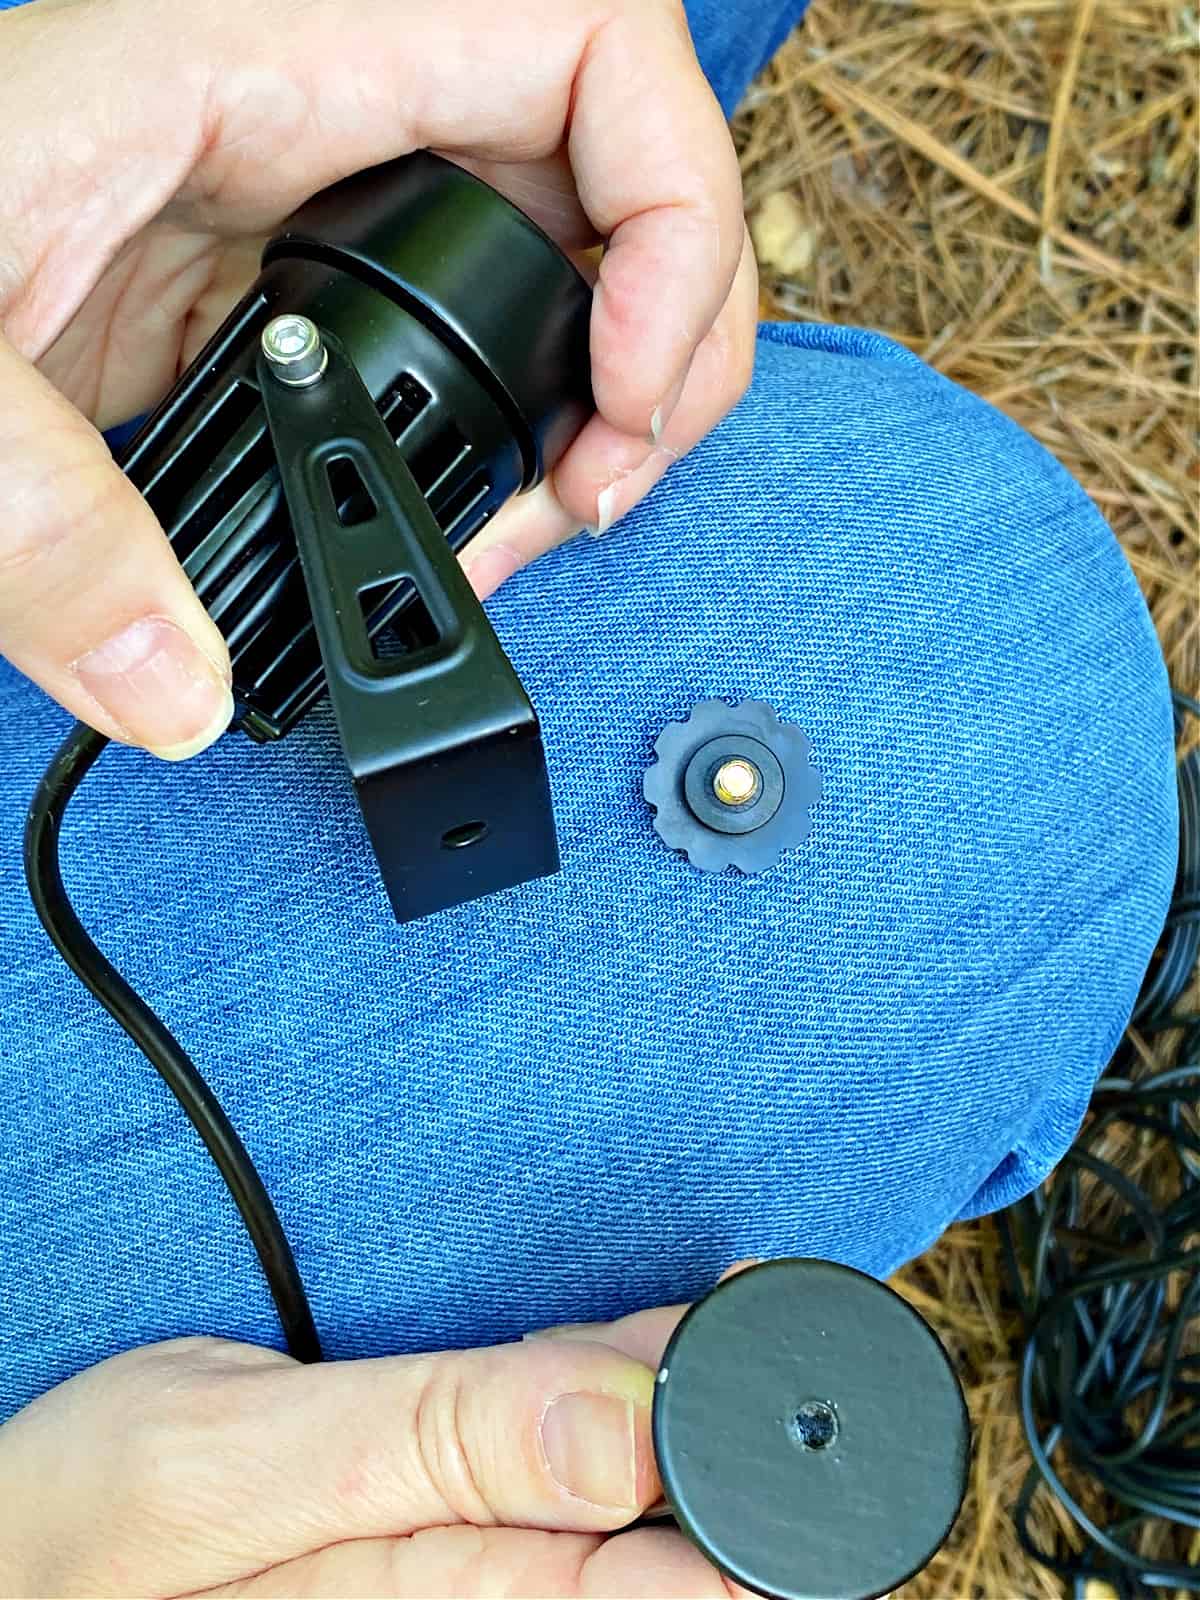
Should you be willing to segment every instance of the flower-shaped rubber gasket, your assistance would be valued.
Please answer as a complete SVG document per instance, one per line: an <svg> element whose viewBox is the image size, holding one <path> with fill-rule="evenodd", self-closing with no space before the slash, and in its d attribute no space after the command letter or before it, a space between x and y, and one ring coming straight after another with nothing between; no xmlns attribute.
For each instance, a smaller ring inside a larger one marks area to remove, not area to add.
<svg viewBox="0 0 1200 1600"><path fill-rule="evenodd" d="M776 865L783 853L801 844L811 830L810 808L822 797L822 778L811 762L809 740L801 728L781 721L774 709L764 702L708 700L698 704L685 721L669 723L655 743L656 762L644 774L642 793L655 812L654 828L669 847L685 854L693 866L705 872L720 872L732 866L747 875L757 875ZM685 786L689 766L698 753L717 740L726 752L740 739L746 739L746 758L756 763L754 746L765 747L782 771L782 793L769 817L750 831L726 832L701 819L688 800Z"/></svg>

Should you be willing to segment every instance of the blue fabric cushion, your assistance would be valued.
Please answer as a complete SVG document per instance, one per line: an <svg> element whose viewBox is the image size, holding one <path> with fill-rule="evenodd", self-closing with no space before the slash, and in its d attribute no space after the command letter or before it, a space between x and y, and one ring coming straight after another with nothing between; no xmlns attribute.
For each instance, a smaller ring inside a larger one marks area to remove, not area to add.
<svg viewBox="0 0 1200 1600"><path fill-rule="evenodd" d="M930 1243L951 1220L1008 1202L1037 1182L1067 1146L1125 1021L1164 914L1174 872L1176 827L1171 720L1164 666L1134 577L1095 509L1062 468L1015 426L884 339L855 331L795 326L762 330L756 383L744 404L617 531L564 548L506 586L490 610L543 718L565 861L561 875L402 929L392 923L326 714L267 750L234 736L186 768L113 749L86 785L65 831L65 871L86 925L190 1047L246 1139L288 1227L330 1353L348 1355L502 1339L557 1320L599 1317L700 1292L734 1256L795 1252L834 1257L882 1275ZM15 673L0 674L0 1381L0 1415L72 1371L136 1342L201 1330L273 1344L278 1328L250 1245L197 1140L148 1066L51 955L25 898L17 846L26 802L66 719ZM766 699L808 732L825 787L808 842L762 878L702 875L660 844L639 788L661 727L711 696Z"/></svg>

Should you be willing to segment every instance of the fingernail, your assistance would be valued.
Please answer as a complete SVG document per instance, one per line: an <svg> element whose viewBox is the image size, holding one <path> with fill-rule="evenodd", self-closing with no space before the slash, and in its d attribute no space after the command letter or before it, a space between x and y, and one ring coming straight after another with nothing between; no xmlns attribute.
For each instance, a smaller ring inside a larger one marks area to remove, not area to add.
<svg viewBox="0 0 1200 1600"><path fill-rule="evenodd" d="M542 1444L549 1470L558 1483L572 1495L596 1505L618 1509L632 1508L636 1503L637 1481L636 1409L632 1401L621 1396L587 1393L571 1393L554 1400L543 1416L541 1431Z"/></svg>
<svg viewBox="0 0 1200 1600"><path fill-rule="evenodd" d="M618 485L614 483L599 492L597 499L597 520L593 530L596 537L602 535L612 526L615 519L616 498Z"/></svg>
<svg viewBox="0 0 1200 1600"><path fill-rule="evenodd" d="M486 599L519 570L523 564L516 552L503 545L492 545L464 559L464 570L473 589L479 599Z"/></svg>
<svg viewBox="0 0 1200 1600"><path fill-rule="evenodd" d="M80 684L132 743L144 746L163 760L184 761L212 744L227 727L235 710L229 683L214 661L176 623L161 617L144 617L78 659L71 668Z"/></svg>
<svg viewBox="0 0 1200 1600"><path fill-rule="evenodd" d="M653 408L650 419L649 440L650 444L658 444L680 401L690 368L690 362L688 367L676 380L658 405Z"/></svg>

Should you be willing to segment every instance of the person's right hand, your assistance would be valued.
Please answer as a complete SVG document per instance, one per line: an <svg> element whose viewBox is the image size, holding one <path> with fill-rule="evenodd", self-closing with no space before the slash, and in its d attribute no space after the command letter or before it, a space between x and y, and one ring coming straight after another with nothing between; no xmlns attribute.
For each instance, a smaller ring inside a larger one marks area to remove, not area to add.
<svg viewBox="0 0 1200 1600"><path fill-rule="evenodd" d="M609 1536L660 1497L649 1432L653 1371L683 1308L675 1307L486 1350L302 1366L272 1351L216 1340L181 1340L120 1355L50 1391L0 1428L0 1593L8 1600L65 1600L106 1596L385 1597L391 1600L612 1597L741 1597L746 1592L724 1580L674 1528L645 1527Z"/></svg>
<svg viewBox="0 0 1200 1600"><path fill-rule="evenodd" d="M736 158L722 114L700 71L678 0L206 0L43 0L0 15L0 114L7 134L0 195L0 652L76 715L110 736L178 760L212 743L233 713L225 642L198 603L147 505L118 470L96 429L125 421L159 400L255 276L262 240L307 197L343 176L421 147L437 149L496 183L574 251L605 242L591 322L595 415L546 484L499 514L463 558L478 594L583 526L614 522L733 405L750 381L757 302Z"/></svg>

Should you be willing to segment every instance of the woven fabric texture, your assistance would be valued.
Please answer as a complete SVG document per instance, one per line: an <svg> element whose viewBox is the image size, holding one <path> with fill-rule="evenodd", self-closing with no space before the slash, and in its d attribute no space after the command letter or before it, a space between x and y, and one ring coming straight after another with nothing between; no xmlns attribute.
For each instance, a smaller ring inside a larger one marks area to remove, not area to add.
<svg viewBox="0 0 1200 1600"><path fill-rule="evenodd" d="M1164 666L1135 580L1104 522L1067 473L1015 426L883 338L853 329L763 327L751 395L624 524L599 541L583 538L512 581L489 610L542 715L565 862L560 876L400 929L391 919L325 711L273 749L233 737L179 769L123 749L108 752L78 798L64 833L64 871L86 926L196 1056L259 1164L295 1247L329 1354L343 1356L501 1340L555 1321L590 1319L701 1293L733 1257L816 1253L883 1275L930 1243L952 1219L1004 1204L1034 1185L1066 1148L1123 1026L1166 911L1177 836L1170 704ZM54 958L25 899L18 846L26 803L67 719L12 670L0 668L0 1417L72 1372L135 1343L198 1331L278 1344L273 1308L236 1214L195 1137L150 1069ZM808 842L762 878L700 874L660 844L639 790L658 732L708 697L765 699L807 731L825 786Z"/></svg>

